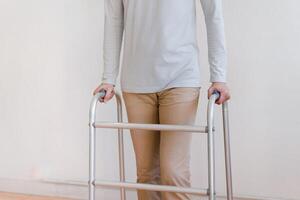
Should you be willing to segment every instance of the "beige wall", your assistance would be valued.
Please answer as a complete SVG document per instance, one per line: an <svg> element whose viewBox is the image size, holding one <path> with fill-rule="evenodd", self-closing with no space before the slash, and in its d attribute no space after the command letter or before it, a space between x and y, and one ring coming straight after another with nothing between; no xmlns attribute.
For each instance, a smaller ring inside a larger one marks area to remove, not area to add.
<svg viewBox="0 0 300 200"><path fill-rule="evenodd" d="M88 109L93 89L99 83L102 71L103 1L57 0L40 1L0 0L0 190L21 190L27 183L28 191L40 192L48 190L37 186L35 180L46 179L55 179L64 180L68 179L85 180L88 175ZM300 25L298 20L300 16L300 2L296 0L281 1L277 0L266 0L238 1L228 0L223 3L229 59L228 79L232 94L230 105L231 132L234 191L237 196L266 197L276 199L300 199L299 183L300 175L300 165L299 136L300 124L298 101L300 101L299 89L300 71L299 67ZM97 177L103 179L118 179L116 134L109 130L104 130L98 138L98 169ZM192 169L194 186L206 187L206 155L205 136L195 136L193 144ZM206 90L208 86L208 73L205 36L202 14L199 14L199 40L201 52L202 76L204 81L199 110L198 124L205 124ZM221 128L220 107L218 107L216 123L218 134L216 142L217 146L217 190L221 195L225 193ZM126 173L129 180L134 181L135 177L133 150L129 135L126 133ZM107 105L99 107L98 120L115 120L115 102L111 101ZM113 190L105 190L106 199L116 199L119 193ZM68 195L73 189L65 190L52 189L52 194ZM86 192L76 194L80 197L86 196ZM134 193L130 192L131 198L134 199Z"/></svg>

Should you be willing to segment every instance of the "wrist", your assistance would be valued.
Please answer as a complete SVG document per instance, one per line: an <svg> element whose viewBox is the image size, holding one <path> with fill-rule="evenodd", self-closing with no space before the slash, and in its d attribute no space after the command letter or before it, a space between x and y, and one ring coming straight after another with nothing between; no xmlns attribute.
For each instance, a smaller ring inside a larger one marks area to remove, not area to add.
<svg viewBox="0 0 300 200"><path fill-rule="evenodd" d="M215 84L222 85L226 85L226 82L222 82L216 81L217 82L212 82L212 85L217 85Z"/></svg>
<svg viewBox="0 0 300 200"><path fill-rule="evenodd" d="M107 85L115 87L115 84L114 83L102 82L101 85Z"/></svg>

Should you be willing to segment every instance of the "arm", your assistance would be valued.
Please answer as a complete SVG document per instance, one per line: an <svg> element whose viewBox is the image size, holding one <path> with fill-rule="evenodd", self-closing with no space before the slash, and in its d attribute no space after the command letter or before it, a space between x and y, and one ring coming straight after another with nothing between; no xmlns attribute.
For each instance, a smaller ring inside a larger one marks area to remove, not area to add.
<svg viewBox="0 0 300 200"><path fill-rule="evenodd" d="M222 8L222 0L200 0L205 19L206 28L207 34L208 54L208 58L210 67L210 81L212 84L208 90L208 99L215 90L219 91L221 95L216 102L217 104L221 104L226 100L230 99L230 95L229 90L226 84L227 64L227 55L225 43L224 22Z"/></svg>
<svg viewBox="0 0 300 200"><path fill-rule="evenodd" d="M122 42L124 26L124 15L123 0L104 0L104 9L105 13L104 28L104 37L103 50L104 68L102 76L102 83L106 83L111 84L115 86L117 77L119 72L119 68L120 54Z"/></svg>
<svg viewBox="0 0 300 200"><path fill-rule="evenodd" d="M226 77L227 59L225 43L224 22L223 18L222 5L222 0L200 0L205 19L206 29L207 35L208 53L208 57L210 68L210 82L226 82Z"/></svg>

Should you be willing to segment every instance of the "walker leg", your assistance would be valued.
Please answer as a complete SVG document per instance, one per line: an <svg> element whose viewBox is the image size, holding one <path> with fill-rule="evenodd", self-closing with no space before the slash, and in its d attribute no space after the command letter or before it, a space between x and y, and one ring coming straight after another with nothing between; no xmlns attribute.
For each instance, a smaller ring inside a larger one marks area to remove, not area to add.
<svg viewBox="0 0 300 200"><path fill-rule="evenodd" d="M225 101L222 105L223 124L224 138L224 146L225 158L226 176L226 180L227 196L227 200L233 200L232 181L231 161L230 145L229 130L228 108L228 103L226 102Z"/></svg>
<svg viewBox="0 0 300 200"><path fill-rule="evenodd" d="M213 125L214 123L214 107L215 99L211 99L213 100L209 101L208 109L207 114L207 123L208 131L207 135L208 157L208 190L209 200L215 200L216 196L215 191L215 154L214 135Z"/></svg>
<svg viewBox="0 0 300 200"><path fill-rule="evenodd" d="M124 150L123 130L122 128L121 128L119 129L118 130L118 137L119 161L119 170L120 182L125 182L125 175ZM122 106L121 102L122 102L119 96L117 98L117 102L118 122L123 122L122 113ZM120 196L121 200L126 200L126 192L125 188L120 187Z"/></svg>
<svg viewBox="0 0 300 200"><path fill-rule="evenodd" d="M89 114L89 180L88 184L89 190L89 200L95 200L95 179L96 161L95 163L96 157L95 153L96 151L96 128L94 125L95 121L96 109L97 102L99 98L99 97L103 94L100 93L96 94L92 101L90 105Z"/></svg>
<svg viewBox="0 0 300 200"><path fill-rule="evenodd" d="M95 200L95 146L95 127L91 124L90 123L90 127L89 150L89 200Z"/></svg>
<svg viewBox="0 0 300 200"><path fill-rule="evenodd" d="M215 165L214 148L214 135L213 131L212 131L208 133L208 165L209 177L208 175L209 181L209 192L208 190L209 196L209 200L215 200Z"/></svg>

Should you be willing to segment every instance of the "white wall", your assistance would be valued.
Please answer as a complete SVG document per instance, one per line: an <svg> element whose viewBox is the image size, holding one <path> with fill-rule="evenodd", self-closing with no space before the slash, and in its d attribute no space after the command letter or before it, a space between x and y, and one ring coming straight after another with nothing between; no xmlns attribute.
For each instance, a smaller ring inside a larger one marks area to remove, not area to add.
<svg viewBox="0 0 300 200"><path fill-rule="evenodd" d="M0 190L20 191L25 185L41 179L65 179L86 180L88 176L88 109L93 90L99 83L102 71L103 1L61 0L36 1L0 0ZM300 26L300 2L296 0L266 0L238 1L228 0L223 2L229 61L228 80L232 95L230 103L230 113L234 192L238 196L266 197L276 199L300 199L300 149L300 127L299 108L297 104L300 100L299 90L300 70L299 66ZM98 169L97 177L101 179L118 179L116 134L109 130L104 130L98 138ZM204 136L195 136L193 142L192 169L194 187L206 187L206 149ZM208 86L208 75L205 33L201 10L198 6L199 16L199 42L201 51L202 75L204 79L197 124L205 124L206 90ZM225 193L221 128L220 108L218 106L216 124L218 133L217 142L217 190L221 195ZM135 181L135 175L133 149L127 129L125 137L127 167L126 172L128 180ZM115 101L99 107L98 120L116 120ZM98 195L105 195L107 199L116 199L119 193L115 190L101 190ZM37 189L36 184L21 191L40 193L46 189ZM65 190L53 189L51 194L69 195ZM87 192L77 193L77 197L86 197ZM15 188L13 183L24 183ZM132 191L131 200L136 196Z"/></svg>

